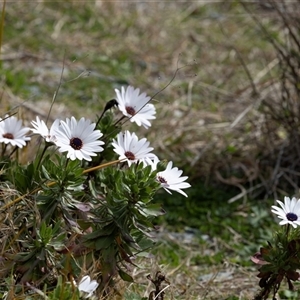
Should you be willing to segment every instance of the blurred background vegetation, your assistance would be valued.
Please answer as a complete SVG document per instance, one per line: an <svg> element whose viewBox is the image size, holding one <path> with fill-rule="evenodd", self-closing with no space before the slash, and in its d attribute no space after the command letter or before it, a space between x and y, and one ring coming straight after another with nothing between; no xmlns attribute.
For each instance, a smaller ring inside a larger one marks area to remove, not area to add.
<svg viewBox="0 0 300 300"><path fill-rule="evenodd" d="M153 289L145 275L162 270L172 285L165 291L169 299L247 299L255 294L258 279L249 258L268 238L277 225L269 210L275 199L283 199L284 195L299 196L300 162L299 124L300 120L300 8L299 1L214 1L32 1L7 1L1 25L2 35L0 78L1 86L1 114L17 111L20 117L30 122L37 115L46 118L54 95L60 84L50 118L83 116L95 119L101 112L106 102L114 97L114 89L129 84L139 88L152 97L157 110L157 118L148 132L127 122L127 128L150 139L157 155L162 159L171 160L188 175L192 188L187 190L188 196L159 194L156 201L161 202L167 214L159 220L158 246L143 267L134 271L138 284L119 288L120 298L138 299ZM30 147L26 155L30 159Z"/></svg>

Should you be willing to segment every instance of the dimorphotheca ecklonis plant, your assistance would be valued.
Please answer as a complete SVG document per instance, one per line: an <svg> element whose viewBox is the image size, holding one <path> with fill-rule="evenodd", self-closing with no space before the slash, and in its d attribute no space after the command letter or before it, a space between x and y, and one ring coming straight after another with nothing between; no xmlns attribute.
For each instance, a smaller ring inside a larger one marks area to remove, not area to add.
<svg viewBox="0 0 300 300"><path fill-rule="evenodd" d="M300 269L300 232L299 228L300 222L300 199L285 197L284 202L277 200L278 206L272 206L272 212L276 214L281 221L278 224L283 226L276 231L272 241L268 241L267 245L263 247L250 259L259 266L259 274L257 275L260 279L259 284L261 290L254 300L262 300L269 299L270 294L272 295L272 299L276 299L276 295L283 281L287 281L289 290L294 290L294 281L299 281L300 277L299 271Z"/></svg>
<svg viewBox="0 0 300 300"><path fill-rule="evenodd" d="M146 128L150 127L156 113L154 105L149 102L151 98L130 86L116 91L116 99L109 101L102 114L95 123L83 117L77 120L73 117L55 120L50 127L38 116L31 123L32 127L23 127L22 121L13 116L7 115L0 120L0 142L2 146L1 156L0 241L1 248L0 259L0 294L3 299L10 299L23 293L39 295L44 298L53 299L59 294L61 299L76 299L100 295L111 283L117 275L128 282L133 280L126 268L126 264L133 264L133 258L153 246L150 232L154 230L153 219L164 213L163 208L152 201L155 194L162 187L168 192L175 191L187 196L182 190L191 186L186 181L187 177L170 162L166 164L159 160L146 138L138 138L136 133L122 130L122 123L128 120ZM32 161L22 164L18 162L18 155L30 142L35 144L30 146ZM118 120L111 110L112 106L117 106L123 114ZM39 136L37 140L31 137L35 135Z"/></svg>

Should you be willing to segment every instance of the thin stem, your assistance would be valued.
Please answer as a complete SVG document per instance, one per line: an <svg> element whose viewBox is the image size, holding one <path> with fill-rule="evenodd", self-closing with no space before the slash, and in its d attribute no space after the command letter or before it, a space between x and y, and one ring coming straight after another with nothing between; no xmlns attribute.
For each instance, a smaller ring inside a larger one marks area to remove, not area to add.
<svg viewBox="0 0 300 300"><path fill-rule="evenodd" d="M122 116L119 120L114 123L114 127L115 126L125 118L125 116ZM124 124L123 122L122 126Z"/></svg>
<svg viewBox="0 0 300 300"><path fill-rule="evenodd" d="M118 106L118 103L116 99L111 99L113 100L108 101L104 108L102 113L99 118L96 124L95 128L97 128L100 122L106 111L110 109L115 106Z"/></svg>
<svg viewBox="0 0 300 300"><path fill-rule="evenodd" d="M61 69L60 79L56 90L53 96L49 111L48 110L47 120L46 118L46 123L47 123L54 104L56 100L58 93L62 84L63 77L65 65L66 55L66 50L65 50L63 58L62 71Z"/></svg>
<svg viewBox="0 0 300 300"><path fill-rule="evenodd" d="M287 239L289 234L290 228L290 224L287 224L286 231L286 233Z"/></svg>
<svg viewBox="0 0 300 300"><path fill-rule="evenodd" d="M70 158L67 158L66 162L65 160L65 165L64 169L62 173L63 173L62 182L64 182L67 175L68 174L67 169L68 164L70 160Z"/></svg>
<svg viewBox="0 0 300 300"><path fill-rule="evenodd" d="M65 164L65 171L67 168L67 166L70 160L68 157Z"/></svg>
<svg viewBox="0 0 300 300"><path fill-rule="evenodd" d="M84 170L82 174L84 174L94 171L104 168L108 166L116 164L123 161L124 160L126 159L119 159L121 160L117 160L103 164L97 166Z"/></svg>
<svg viewBox="0 0 300 300"><path fill-rule="evenodd" d="M10 158L17 150L18 148L16 145L15 147L12 151L8 157Z"/></svg>
<svg viewBox="0 0 300 300"><path fill-rule="evenodd" d="M1 157L4 157L5 151L6 153L7 144L4 144L3 148L2 146L2 153Z"/></svg>
<svg viewBox="0 0 300 300"><path fill-rule="evenodd" d="M103 116L104 116L105 110L104 110L97 121L95 126L96 130L98 126Z"/></svg>
<svg viewBox="0 0 300 300"><path fill-rule="evenodd" d="M44 148L40 156L36 169L38 170L41 163L43 157L47 149L50 145L49 145L46 143Z"/></svg>

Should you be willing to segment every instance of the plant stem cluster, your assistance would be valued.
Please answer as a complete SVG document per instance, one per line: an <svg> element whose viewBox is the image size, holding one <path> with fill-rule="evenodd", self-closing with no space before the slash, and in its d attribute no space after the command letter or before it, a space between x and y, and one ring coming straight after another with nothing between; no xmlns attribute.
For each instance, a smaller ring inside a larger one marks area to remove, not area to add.
<svg viewBox="0 0 300 300"><path fill-rule="evenodd" d="M122 132L122 121L129 119L147 128L151 126L150 120L155 119L155 107L148 103L151 99L137 89L129 87L116 92L116 100L109 101L100 117L94 123L83 117L77 120L73 117L62 120L55 120L50 128L38 117L31 123L33 127L23 127L22 122L14 116L7 116L0 121L0 142L2 146L1 167L0 232L0 293L1 299L12 299L25 293L46 299L69 299L90 298L108 293L110 287L118 275L125 281L134 281L128 271L128 265L133 264L136 256L149 250L154 244L151 234L155 229L153 223L155 217L164 214L163 208L152 201L155 194L160 188L175 191L187 196L182 190L191 186L185 181L188 177L181 177L182 172L169 162L167 166L158 159L146 138L139 139L136 134L128 131ZM23 165L17 160L28 143L33 143L32 135L38 135L42 147L38 147L33 160ZM118 119L110 109L116 105L124 115Z"/></svg>
<svg viewBox="0 0 300 300"><path fill-rule="evenodd" d="M285 197L284 202L277 200L279 207L274 205L271 211L277 215L281 220L278 224L283 226L275 233L272 241L268 241L267 245L263 247L251 258L253 262L260 266L258 277L260 278L259 285L261 290L254 300L265 300L272 294L272 299L276 299L276 295L284 279L287 281L289 290L294 290L293 281L299 281L300 277L299 271L300 267L300 231L298 226L300 225L300 199Z"/></svg>

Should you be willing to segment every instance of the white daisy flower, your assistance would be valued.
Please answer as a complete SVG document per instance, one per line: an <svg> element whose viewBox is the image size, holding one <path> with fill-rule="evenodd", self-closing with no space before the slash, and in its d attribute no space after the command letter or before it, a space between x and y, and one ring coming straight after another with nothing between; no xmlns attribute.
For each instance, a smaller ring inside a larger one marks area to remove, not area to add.
<svg viewBox="0 0 300 300"><path fill-rule="evenodd" d="M21 148L26 145L26 141L28 141L32 138L29 137L24 135L31 129L28 127L22 127L22 120L18 120L16 117L12 116L11 117L5 116L8 118L2 119L0 117L0 142L7 144L11 144L12 146L16 146L20 148Z"/></svg>
<svg viewBox="0 0 300 300"><path fill-rule="evenodd" d="M188 188L192 186L188 183L184 182L188 177L186 176L180 177L183 171L178 169L177 167L172 168L173 161L170 161L167 166L167 167L164 171L160 172L157 173L157 180L166 191L171 194L170 190L176 191L187 197L187 194L180 189Z"/></svg>
<svg viewBox="0 0 300 300"><path fill-rule="evenodd" d="M91 123L91 121L87 120L83 117L77 122L73 116L71 119L66 118L66 121L61 121L59 126L55 128L54 133L56 137L56 144L59 148L59 152L68 152L66 157L72 160L78 159L90 161L92 160L91 156L96 156L96 152L100 152L104 149L99 145L103 145L105 142L98 140L103 134L99 130L95 130L95 123Z"/></svg>
<svg viewBox="0 0 300 300"><path fill-rule="evenodd" d="M126 159L129 166L133 163L143 162L144 166L148 165L147 159L151 160L158 156L154 155L156 154L150 153L154 148L148 147L150 143L149 143L145 137L140 140L138 140L137 134L133 133L131 134L129 131L125 131L125 133L120 132L117 137L117 140L113 139L112 146L114 147L114 151L119 155L119 159Z"/></svg>
<svg viewBox="0 0 300 300"><path fill-rule="evenodd" d="M32 121L31 123L34 128L35 129L31 129L31 130L33 133L41 135L46 141L46 142L50 142L55 143L57 139L56 138L55 133L55 129L59 126L60 120L58 119L56 119L50 128L50 131L44 121L39 119L38 115L36 118L36 121Z"/></svg>
<svg viewBox="0 0 300 300"><path fill-rule="evenodd" d="M144 93L140 94L140 89L135 89L131 86L128 86L126 90L123 86L121 90L115 89L117 101L118 103L118 107L125 116L130 118L130 121L135 123L139 126L143 125L147 130L151 125L150 120L155 119L156 110L153 104L149 104L150 97Z"/></svg>
<svg viewBox="0 0 300 300"><path fill-rule="evenodd" d="M97 288L99 284L98 283L97 281L93 280L91 280L90 276L86 275L81 280L78 286L78 289L79 291L84 293L84 298L88 298L92 296L94 292Z"/></svg>
<svg viewBox="0 0 300 300"><path fill-rule="evenodd" d="M295 229L299 224L300 226L300 199L297 200L294 196L291 201L289 197L284 197L284 203L281 201L277 200L277 202L280 206L281 207L276 206L272 206L272 212L277 215L278 218L282 219L279 223L280 225L291 224Z"/></svg>

